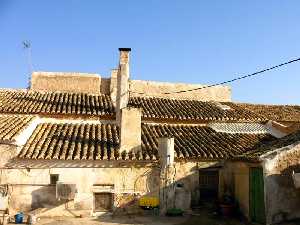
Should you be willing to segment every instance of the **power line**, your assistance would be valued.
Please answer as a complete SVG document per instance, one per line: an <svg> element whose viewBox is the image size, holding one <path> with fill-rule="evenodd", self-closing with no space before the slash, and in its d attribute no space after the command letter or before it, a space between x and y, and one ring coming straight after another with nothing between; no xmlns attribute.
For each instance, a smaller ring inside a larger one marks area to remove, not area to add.
<svg viewBox="0 0 300 225"><path fill-rule="evenodd" d="M300 58L297 58L274 66L258 71L250 74L234 78L234 79L229 80L213 84L197 88L190 89L178 91L170 92L159 93L162 94L172 94L188 92L196 90L199 90L213 87L225 84L230 83L247 78L254 76L256 76L265 72L276 69L283 66L300 61ZM130 91L132 93L141 94L145 94L147 93Z"/></svg>

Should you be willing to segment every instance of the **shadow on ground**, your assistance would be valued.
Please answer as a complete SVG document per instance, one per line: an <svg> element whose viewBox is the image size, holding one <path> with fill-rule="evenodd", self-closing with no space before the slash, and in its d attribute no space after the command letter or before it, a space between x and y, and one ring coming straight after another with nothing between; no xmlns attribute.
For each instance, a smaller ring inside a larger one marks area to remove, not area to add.
<svg viewBox="0 0 300 225"><path fill-rule="evenodd" d="M241 225L246 224L241 222L236 219L223 218L213 214L204 213L197 213L197 215L188 215L177 217L155 216L132 216L122 216L114 217L106 215L95 218L90 217L84 218L70 218L65 217L49 218L42 218L36 225L61 225L59 224L68 225L129 225L202 225Z"/></svg>

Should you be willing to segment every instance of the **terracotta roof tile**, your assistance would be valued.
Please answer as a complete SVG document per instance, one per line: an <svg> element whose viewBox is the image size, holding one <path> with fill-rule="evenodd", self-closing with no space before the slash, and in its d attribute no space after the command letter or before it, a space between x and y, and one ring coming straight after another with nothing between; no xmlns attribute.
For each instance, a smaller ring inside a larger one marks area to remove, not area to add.
<svg viewBox="0 0 300 225"><path fill-rule="evenodd" d="M0 90L0 113L40 114L80 115L103 116L115 116L115 110L109 95L92 95L81 93L49 92L43 92L19 90L6 90ZM181 100L157 98L132 97L129 102L129 106L134 107L141 107L143 111L143 119L162 119L182 121L186 120L193 121L241 121L248 122L267 121L266 117L256 112L251 111L243 105L238 105L230 102L220 103L189 100ZM228 105L231 109L225 109ZM222 108L222 105L227 106Z"/></svg>
<svg viewBox="0 0 300 225"><path fill-rule="evenodd" d="M234 160L241 160L256 161L260 161L260 156L267 153L279 148L283 148L284 147L295 143L300 141L300 130L299 130L295 132L279 139L274 140L267 143L261 143L255 150L244 153L234 157Z"/></svg>
<svg viewBox="0 0 300 225"><path fill-rule="evenodd" d="M135 154L129 153L127 156L119 152L119 128L113 124L59 124L43 123L37 127L23 148L18 156L19 158L40 159L85 160L86 159L96 160L117 159L123 159L152 160L158 159L158 137L171 136L175 138L175 144L176 158L199 159L214 159L229 158L247 151L254 148L262 141L274 140L274 138L267 134L236 134L218 133L209 127L199 126L167 125L158 125L142 124L142 151Z"/></svg>
<svg viewBox="0 0 300 225"><path fill-rule="evenodd" d="M208 126L213 129L217 132L232 133L251 133L255 134L262 133L270 133L270 131L265 125L258 123L232 123L228 122L224 123L220 122L211 122L213 123L209 123Z"/></svg>
<svg viewBox="0 0 300 225"><path fill-rule="evenodd" d="M9 115L0 115L0 139L2 140L9 141L13 141L15 137L19 134L29 125L30 121L34 118L33 116Z"/></svg>
<svg viewBox="0 0 300 225"><path fill-rule="evenodd" d="M241 103L237 104L237 105L244 108L257 114L259 114L271 120L278 121L291 121L300 122L300 106L298 105L272 105L252 104Z"/></svg>
<svg viewBox="0 0 300 225"><path fill-rule="evenodd" d="M17 90L12 91L10 90L0 90L0 112L5 113L13 113L36 114L64 114L87 115L101 116L108 115L114 115L114 109L109 95L92 95L80 93L46 92L40 92Z"/></svg>
<svg viewBox="0 0 300 225"><path fill-rule="evenodd" d="M208 127L202 126L171 125L170 125L156 125L142 124L142 147L143 153L148 155L149 158L158 158L158 137L168 136L170 137L174 137L175 141L176 158L201 159L214 159L229 158L235 155L240 154L256 147L261 142L269 141L274 139L271 135L265 134L239 134L219 133Z"/></svg>
<svg viewBox="0 0 300 225"><path fill-rule="evenodd" d="M18 155L19 158L38 159L44 159L81 160L90 159L94 160L107 159L115 159L119 157L117 150L119 143L119 130L117 126L113 124L63 124L43 123L38 125L29 139Z"/></svg>
<svg viewBox="0 0 300 225"><path fill-rule="evenodd" d="M132 97L130 100L129 105L133 107L138 107L142 108L143 116L144 119L166 119L177 120L181 121L184 120L221 121L244 121L248 122L253 121L264 121L267 119L262 116L260 116L233 103L227 102L222 104L231 108L229 109L223 109L219 106L220 103L197 101L193 100L177 100L173 99L153 98Z"/></svg>

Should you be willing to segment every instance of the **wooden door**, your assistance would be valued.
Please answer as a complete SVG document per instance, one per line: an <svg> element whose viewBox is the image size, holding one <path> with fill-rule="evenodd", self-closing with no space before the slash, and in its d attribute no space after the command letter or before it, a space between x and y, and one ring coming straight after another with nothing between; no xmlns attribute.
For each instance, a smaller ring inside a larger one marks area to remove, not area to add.
<svg viewBox="0 0 300 225"><path fill-rule="evenodd" d="M263 168L250 168L249 185L250 185L249 190L250 194L249 198L250 202L250 217L252 222L261 223L261 224L265 224L265 212L264 191Z"/></svg>
<svg viewBox="0 0 300 225"><path fill-rule="evenodd" d="M112 193L94 193L94 206L95 204L94 210L97 211L108 211L112 210L112 208L113 198Z"/></svg>

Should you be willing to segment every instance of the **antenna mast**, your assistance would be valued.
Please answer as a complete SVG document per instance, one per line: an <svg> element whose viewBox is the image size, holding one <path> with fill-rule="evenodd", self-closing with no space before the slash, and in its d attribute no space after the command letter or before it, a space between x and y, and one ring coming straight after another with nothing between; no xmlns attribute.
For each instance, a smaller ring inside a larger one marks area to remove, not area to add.
<svg viewBox="0 0 300 225"><path fill-rule="evenodd" d="M28 69L29 75L28 80L28 84L27 88L29 89L31 84L31 75L33 71L32 59L31 46L31 42L27 40L26 40L22 42L23 46L23 48L27 53L27 57Z"/></svg>

